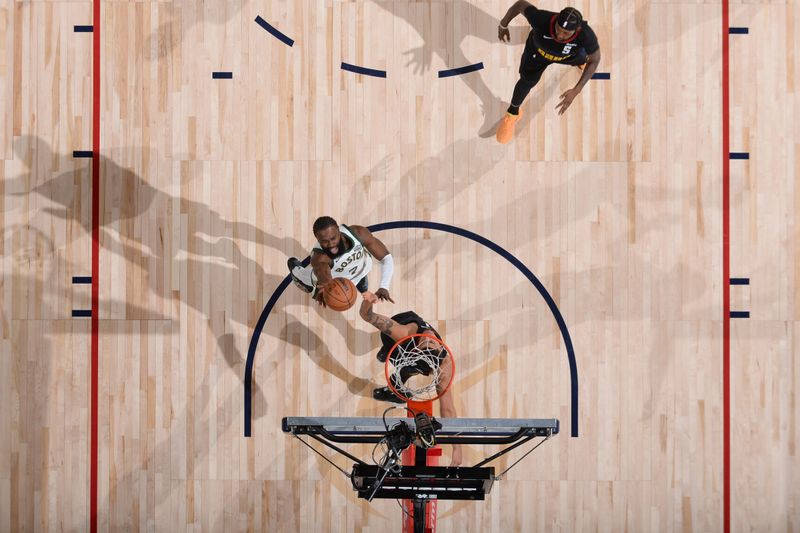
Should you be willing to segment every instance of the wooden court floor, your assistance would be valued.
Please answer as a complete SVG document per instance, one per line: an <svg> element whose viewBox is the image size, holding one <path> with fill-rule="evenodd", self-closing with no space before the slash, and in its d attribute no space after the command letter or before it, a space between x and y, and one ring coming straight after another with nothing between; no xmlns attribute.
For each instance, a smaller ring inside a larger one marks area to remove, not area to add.
<svg viewBox="0 0 800 533"><path fill-rule="evenodd" d="M135 531L399 532L402 513L394 501L358 501L347 478L279 429L283 415L379 416L384 407L370 398L371 388L383 384L376 334L356 313L323 311L292 286L277 301L254 352L253 437L243 437L243 381L248 349L263 307L285 276L288 256L304 257L315 241L310 226L320 214L361 226L400 220L435 221L477 233L513 254L538 277L565 319L577 364L579 405L573 401L565 338L541 293L502 257L467 239L435 230L399 229L379 233L396 260L391 303L377 306L385 315L412 309L433 323L455 352L458 369L453 393L461 417L559 417L563 430L499 481L485 502L441 502L438 523L440 532L627 531L800 531L800 142L800 3L793 1L717 1L575 0L601 41L603 80L592 80L562 118L553 107L580 76L574 68L551 66L525 104L514 142L500 146L491 134L510 98L527 29L521 16L513 24L511 45L497 42L496 25L511 3L494 0L390 1L26 1L1 0L0 5L0 223L3 233L0 290L0 531L87 531ZM343 71L342 62L385 71L385 79ZM482 62L483 70L442 79L437 72ZM255 22L259 16L294 41L290 47ZM464 455L473 463L494 450L471 448ZM92 406L97 413L96 453L92 452ZM536 6L557 11L567 4L542 0ZM723 11L730 25L748 33L724 34ZM232 79L211 79L216 71L232 72ZM726 318L727 311L750 313L748 318ZM570 436L576 407L578 436Z"/></svg>

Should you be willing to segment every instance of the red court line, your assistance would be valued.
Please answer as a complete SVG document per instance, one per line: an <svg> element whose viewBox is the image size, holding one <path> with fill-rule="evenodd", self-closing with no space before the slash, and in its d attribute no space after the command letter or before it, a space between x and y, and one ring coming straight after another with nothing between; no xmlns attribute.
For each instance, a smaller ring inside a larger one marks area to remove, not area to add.
<svg viewBox="0 0 800 533"><path fill-rule="evenodd" d="M91 303L91 386L90 401L91 405L90 452L90 533L96 533L97 529L98 456L98 379L99 289L99 223L100 211L99 206L100 190L100 96L100 0L93 0L93 78L92 143L92 221L91 270L92 274Z"/></svg>
<svg viewBox="0 0 800 533"><path fill-rule="evenodd" d="M729 193L730 183L730 118L729 114L730 100L729 73L729 0L722 0L722 149L723 153L722 182L722 232L723 246L722 255L723 277L723 359L722 363L723 383L723 527L725 533L730 533L730 414L730 249L730 197Z"/></svg>

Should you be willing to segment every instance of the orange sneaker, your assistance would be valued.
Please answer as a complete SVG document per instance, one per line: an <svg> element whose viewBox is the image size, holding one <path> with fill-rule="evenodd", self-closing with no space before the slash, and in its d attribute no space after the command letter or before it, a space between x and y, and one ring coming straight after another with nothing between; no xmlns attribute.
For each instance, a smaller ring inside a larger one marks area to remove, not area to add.
<svg viewBox="0 0 800 533"><path fill-rule="evenodd" d="M513 115L507 112L501 121L496 133L496 138L499 143L505 144L513 140L515 124L521 118L521 110L519 115Z"/></svg>

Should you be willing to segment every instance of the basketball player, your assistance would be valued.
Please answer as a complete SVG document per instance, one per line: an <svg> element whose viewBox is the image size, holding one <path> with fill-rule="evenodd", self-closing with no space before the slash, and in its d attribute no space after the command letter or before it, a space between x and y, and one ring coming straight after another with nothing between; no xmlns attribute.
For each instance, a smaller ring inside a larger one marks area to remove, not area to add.
<svg viewBox="0 0 800 533"><path fill-rule="evenodd" d="M377 355L379 361L384 364L389 352L396 342L408 336L422 333L431 334L441 340L441 336L432 326L413 311L409 311L397 314L389 318L374 312L373 306L378 300L378 296L365 290L359 313L363 319L378 329L381 333L382 346ZM442 418L456 418L457 414L452 396L449 390L443 391L437 387L437 393L442 394L439 398L440 413ZM380 388L374 389L372 397L378 400L399 403L406 402L394 393L389 386ZM461 465L462 453L460 445L454 445L451 466ZM444 349L439 344L431 340L423 339L417 342L417 346L424 348L428 342L431 349L438 350ZM446 358L442 365L442 372L452 371L451 358ZM440 386L444 387L451 381L445 378ZM420 373L426 373L425 368L415 369ZM422 363L429 371L430 367Z"/></svg>
<svg viewBox="0 0 800 533"><path fill-rule="evenodd" d="M518 0L513 4L500 22L497 35L501 41L510 41L508 26L512 19L522 12L532 27L526 42L519 70L520 78L516 84L510 105L496 132L498 142L505 144L513 138L515 124L520 118L520 107L532 88L538 83L545 69L553 63L582 67L582 75L575 86L562 94L560 101L556 107L560 116L565 112L596 70L600 60L600 49L595 33L583 19L581 13L574 8L568 7L557 13L538 9L524 0Z"/></svg>
<svg viewBox="0 0 800 533"><path fill-rule="evenodd" d="M324 286L334 278L338 277L350 279L362 294L368 289L368 275L373 265L373 257L381 264L380 288L374 293L377 298L394 302L390 296L389 289L393 273L393 259L385 245L362 226L339 225L334 219L328 216L321 216L314 222L313 232L319 243L312 248L310 265L306 267L301 267L301 261L293 257L288 260L289 271L296 286L305 292L311 293L312 297L320 304L325 306L322 296Z"/></svg>

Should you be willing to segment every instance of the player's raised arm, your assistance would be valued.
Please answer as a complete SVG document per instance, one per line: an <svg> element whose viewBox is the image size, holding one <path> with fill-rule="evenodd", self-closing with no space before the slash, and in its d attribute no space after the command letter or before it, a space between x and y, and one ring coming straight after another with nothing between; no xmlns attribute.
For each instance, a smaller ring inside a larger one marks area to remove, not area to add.
<svg viewBox="0 0 800 533"><path fill-rule="evenodd" d="M311 257L311 264L313 273L317 281L316 282L317 288L321 289L323 287L328 283L332 281L332 275L331 270L332 262L326 254L317 251L313 251ZM316 293L316 298L317 302L324 306L323 291L319 289Z"/></svg>
<svg viewBox="0 0 800 533"><path fill-rule="evenodd" d="M518 0L509 8L505 16L500 21L498 29L498 36L501 41L509 42L510 38L510 33L508 29L508 26L513 19L524 11L528 7L533 7L530 3L524 0Z"/></svg>
<svg viewBox="0 0 800 533"><path fill-rule="evenodd" d="M378 297L374 294L368 291L363 293L363 300L359 312L362 319L371 324L382 333L387 335L396 341L413 334L416 332L416 324L413 323L406 325L399 324L388 317L374 312L372 305L378 301Z"/></svg>
<svg viewBox="0 0 800 533"><path fill-rule="evenodd" d="M366 228L362 226L354 225L349 227L355 234L373 257L378 260L381 267L381 278L379 288L375 293L378 299L383 300L394 301L390 296L389 289L393 274L393 257L384 243L377 238Z"/></svg>

